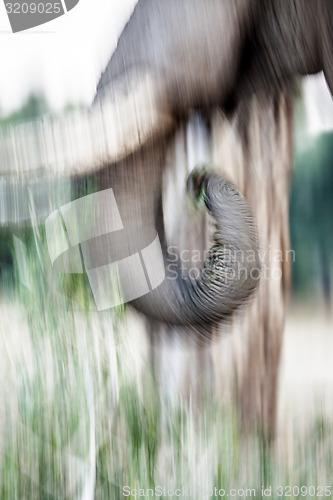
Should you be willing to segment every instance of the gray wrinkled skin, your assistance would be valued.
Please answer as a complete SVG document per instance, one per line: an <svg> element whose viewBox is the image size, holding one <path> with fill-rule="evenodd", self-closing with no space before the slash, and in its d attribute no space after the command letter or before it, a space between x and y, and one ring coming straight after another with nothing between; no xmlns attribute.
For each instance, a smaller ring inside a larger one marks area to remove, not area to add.
<svg viewBox="0 0 333 500"><path fill-rule="evenodd" d="M165 255L166 278L162 285L148 295L132 302L136 308L152 318L169 324L206 326L225 318L237 307L244 303L258 285L260 276L260 263L258 255L258 240L256 228L250 209L246 200L232 184L219 176L212 174L194 172L190 177L189 182L194 185L194 190L203 190L204 203L215 222L214 244L210 249L200 275L196 280L190 276L184 277L179 267L175 269L172 261Z"/></svg>

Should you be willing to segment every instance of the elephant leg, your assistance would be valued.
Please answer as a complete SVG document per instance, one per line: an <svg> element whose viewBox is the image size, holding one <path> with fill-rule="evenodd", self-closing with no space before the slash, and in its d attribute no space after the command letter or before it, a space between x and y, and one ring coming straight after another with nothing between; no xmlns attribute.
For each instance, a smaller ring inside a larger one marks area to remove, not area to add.
<svg viewBox="0 0 333 500"><path fill-rule="evenodd" d="M260 426L266 436L274 436L276 426L277 410L279 364L284 328L285 306L288 293L290 276L290 262L294 256L289 251L288 198L292 151L292 109L289 89L282 89L278 92L254 97L244 97L237 106L231 119L227 119L217 112L212 124L212 142L214 149L213 160L215 164L221 165L221 174L229 177L245 193L258 224L261 271L261 278L259 287L252 301L246 306L234 314L230 327L231 335L221 340L219 347L222 359L226 359L229 363L217 362L215 378L220 381L221 395L228 394L224 382L230 380L231 390L235 395L243 429L247 432ZM221 359L217 353L214 359ZM230 377L230 369L234 373Z"/></svg>

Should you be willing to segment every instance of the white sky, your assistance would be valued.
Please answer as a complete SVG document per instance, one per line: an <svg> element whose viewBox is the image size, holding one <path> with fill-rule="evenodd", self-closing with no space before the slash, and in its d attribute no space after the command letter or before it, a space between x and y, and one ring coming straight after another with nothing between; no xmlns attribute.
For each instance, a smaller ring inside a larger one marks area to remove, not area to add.
<svg viewBox="0 0 333 500"><path fill-rule="evenodd" d="M314 76L308 77L304 79L305 101L307 113L307 123L309 134L315 134L322 131L333 130L333 101L325 80L323 74Z"/></svg>
<svg viewBox="0 0 333 500"><path fill-rule="evenodd" d="M137 0L80 0L77 6L68 13L51 22L24 32L12 34L4 3L0 0L0 108L4 114L18 108L34 89L44 93L50 105L58 111L68 103L91 102L94 96L99 77L116 45L117 39L135 6ZM309 131L312 133L333 128L333 102L322 77L306 78L305 93L309 126Z"/></svg>
<svg viewBox="0 0 333 500"><path fill-rule="evenodd" d="M99 77L116 45L117 39L135 6L137 0L80 0L77 6L66 14L48 23L20 33L12 34L4 3L0 0L0 108L5 112L18 108L33 89L43 91L52 107L60 110L67 102L92 102Z"/></svg>

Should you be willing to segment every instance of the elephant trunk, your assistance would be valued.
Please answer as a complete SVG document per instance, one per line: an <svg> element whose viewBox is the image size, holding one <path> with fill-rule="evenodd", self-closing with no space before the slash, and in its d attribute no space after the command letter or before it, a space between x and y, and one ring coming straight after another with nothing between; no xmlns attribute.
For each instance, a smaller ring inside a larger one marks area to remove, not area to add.
<svg viewBox="0 0 333 500"><path fill-rule="evenodd" d="M176 262L165 251L165 261L166 277L162 284L150 293L132 302L134 307L148 316L168 324L187 326L195 325L202 326L220 321L225 318L248 299L259 283L260 269L258 238L254 220L247 201L231 183L215 174L200 174L196 172L190 176L188 186L195 190L196 194L201 193L208 211L215 220L214 244L210 249L199 276L194 278L188 274L184 277L180 257Z"/></svg>

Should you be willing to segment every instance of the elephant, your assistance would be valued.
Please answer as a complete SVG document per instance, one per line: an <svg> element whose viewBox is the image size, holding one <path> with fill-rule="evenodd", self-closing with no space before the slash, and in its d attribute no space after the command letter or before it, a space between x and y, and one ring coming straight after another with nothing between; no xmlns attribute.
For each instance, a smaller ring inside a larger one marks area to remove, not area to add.
<svg viewBox="0 0 333 500"><path fill-rule="evenodd" d="M1 173L23 176L38 172L76 176L96 173L100 189L113 187L123 219L128 226L152 226L158 228L167 269L168 258L162 220L161 181L167 147L175 131L194 108L205 116L217 105L230 115L244 96L274 91L298 76L324 71L331 93L333 89L333 5L330 0L311 1L305 0L181 0L139 0L132 16L121 35L117 47L100 79L94 101L90 109L59 118L44 118L38 122L8 130L1 137ZM214 243L198 279L180 278L173 280L166 278L160 287L133 302L134 307L155 319L169 324L206 326L226 318L252 295L257 285L260 272L259 247L255 221L245 198L228 180L208 171L198 170L188 178L188 188L197 198L201 198L215 221Z"/></svg>

